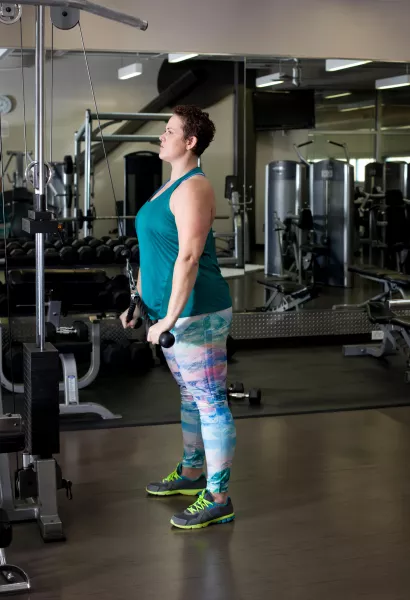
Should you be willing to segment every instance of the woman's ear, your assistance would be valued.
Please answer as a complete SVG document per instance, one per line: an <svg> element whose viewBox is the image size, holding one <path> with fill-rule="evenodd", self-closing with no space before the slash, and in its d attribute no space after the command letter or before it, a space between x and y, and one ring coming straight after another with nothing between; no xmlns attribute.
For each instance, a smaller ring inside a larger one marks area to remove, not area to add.
<svg viewBox="0 0 410 600"><path fill-rule="evenodd" d="M188 138L186 142L186 146L187 150L193 150L195 147L197 143L197 137L193 136L189 138Z"/></svg>

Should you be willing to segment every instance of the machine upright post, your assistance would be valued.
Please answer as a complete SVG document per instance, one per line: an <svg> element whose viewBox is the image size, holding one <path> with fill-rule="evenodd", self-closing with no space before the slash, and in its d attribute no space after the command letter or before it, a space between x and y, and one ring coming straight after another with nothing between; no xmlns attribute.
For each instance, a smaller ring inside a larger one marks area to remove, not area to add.
<svg viewBox="0 0 410 600"><path fill-rule="evenodd" d="M85 140L84 163L84 215L86 217L90 208L91 194L91 147L92 123L91 112L87 109L85 119ZM87 221L84 224L84 237L89 236L90 227Z"/></svg>
<svg viewBox="0 0 410 600"><path fill-rule="evenodd" d="M45 201L44 143L44 70L45 58L44 35L44 14L45 8L39 5L36 9L36 48L35 52L36 90L35 104L36 108L35 133L35 156L36 166L34 178L35 184L35 210L41 212L46 210ZM45 305L44 307L45 293L44 260L44 233L35 233L36 253L36 342L41 351L44 351L45 337Z"/></svg>

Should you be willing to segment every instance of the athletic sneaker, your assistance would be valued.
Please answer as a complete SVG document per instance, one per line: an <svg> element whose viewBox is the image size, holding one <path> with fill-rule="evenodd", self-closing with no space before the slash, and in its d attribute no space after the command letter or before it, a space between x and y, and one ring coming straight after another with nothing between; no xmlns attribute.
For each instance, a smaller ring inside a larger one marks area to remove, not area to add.
<svg viewBox="0 0 410 600"><path fill-rule="evenodd" d="M182 513L175 515L171 518L171 524L182 529L197 529L206 527L212 524L218 524L227 523L233 521L235 517L234 511L231 499L229 497L226 504L220 504L216 503L210 491L204 490L200 495L197 501Z"/></svg>
<svg viewBox="0 0 410 600"><path fill-rule="evenodd" d="M182 464L180 463L175 470L161 481L159 482L150 483L146 488L146 490L149 494L159 496L167 496L179 494L190 496L198 495L206 488L207 480L204 473L197 480L192 480L182 475Z"/></svg>

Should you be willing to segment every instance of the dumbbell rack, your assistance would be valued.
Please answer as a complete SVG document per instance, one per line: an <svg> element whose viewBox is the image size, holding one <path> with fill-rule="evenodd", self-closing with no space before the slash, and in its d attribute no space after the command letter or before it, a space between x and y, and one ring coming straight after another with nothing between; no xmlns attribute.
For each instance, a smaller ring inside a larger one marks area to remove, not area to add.
<svg viewBox="0 0 410 600"><path fill-rule="evenodd" d="M126 261L122 251L128 250L130 254L130 263L139 265L139 248L138 241L135 237L119 238L112 238L108 236L104 236L100 239L89 236L82 239L65 239L58 237L45 243L45 264L47 268L58 266L78 268L86 267L125 265ZM35 265L35 243L32 239L23 238L0 240L0 266L15 267L29 267Z"/></svg>

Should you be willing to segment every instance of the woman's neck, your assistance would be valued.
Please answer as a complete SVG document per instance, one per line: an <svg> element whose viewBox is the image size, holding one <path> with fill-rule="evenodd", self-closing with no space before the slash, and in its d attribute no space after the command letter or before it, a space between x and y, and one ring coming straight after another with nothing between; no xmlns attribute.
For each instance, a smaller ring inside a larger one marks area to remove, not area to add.
<svg viewBox="0 0 410 600"><path fill-rule="evenodd" d="M175 181L181 178L187 173L198 166L198 157L189 157L188 159L184 157L184 158L176 162L172 163L171 176L171 181Z"/></svg>

